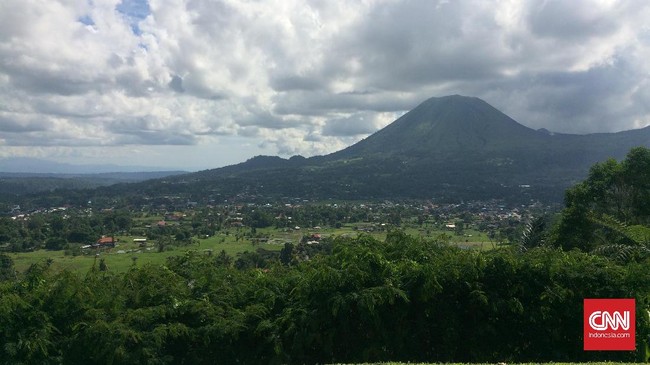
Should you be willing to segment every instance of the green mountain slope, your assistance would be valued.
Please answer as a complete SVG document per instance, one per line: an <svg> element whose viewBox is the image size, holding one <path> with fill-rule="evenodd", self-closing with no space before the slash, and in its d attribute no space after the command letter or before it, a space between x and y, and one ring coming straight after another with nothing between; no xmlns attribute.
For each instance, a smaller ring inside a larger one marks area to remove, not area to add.
<svg viewBox="0 0 650 365"><path fill-rule="evenodd" d="M420 154L428 155L435 154L449 155L470 152L497 151L528 147L532 144L538 146L548 135L523 126L480 99L455 95L445 97L428 99L380 131L352 146L331 155L332 158L378 154L384 155L399 154L415 155Z"/></svg>

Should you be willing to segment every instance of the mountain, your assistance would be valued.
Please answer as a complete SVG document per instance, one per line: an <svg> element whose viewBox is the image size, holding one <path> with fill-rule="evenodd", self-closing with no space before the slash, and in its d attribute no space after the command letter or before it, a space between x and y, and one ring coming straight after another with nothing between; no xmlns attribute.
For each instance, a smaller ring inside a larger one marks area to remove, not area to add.
<svg viewBox="0 0 650 365"><path fill-rule="evenodd" d="M42 192L49 192L57 190L69 190L92 189L103 186L108 186L121 183L132 183L178 175L187 173L180 171L157 171L155 172L124 172L108 173L86 174L66 174L44 173L14 173L0 172L0 196L21 196L28 194Z"/></svg>
<svg viewBox="0 0 650 365"><path fill-rule="evenodd" d="M296 156L289 159L267 156L258 156L240 164L126 186L121 185L102 192L116 194L131 194L133 198L158 195L173 194L197 201L229 199L255 200L283 197L306 199L355 199L422 198L449 201L502 198L525 203L533 199L547 201L561 201L565 189L585 177L593 163L612 157L620 160L634 146L650 146L650 128L622 132L579 135L563 134L525 127L480 99L455 95L428 99L386 127L354 145L329 155L307 158Z"/></svg>
<svg viewBox="0 0 650 365"><path fill-rule="evenodd" d="M339 152L332 154L330 158L355 157L377 155L404 154L414 156L433 155L451 155L479 151L504 151L516 148L525 148L531 145L539 145L544 138L543 134L522 125L480 99L455 95L445 97L428 99L383 129L363 140Z"/></svg>
<svg viewBox="0 0 650 365"><path fill-rule="evenodd" d="M102 186L107 186L120 183L131 183L188 173L183 171L158 171L145 167L106 165L76 165L32 158L16 157L0 159L0 196L21 196L26 194L59 190L92 189Z"/></svg>
<svg viewBox="0 0 650 365"><path fill-rule="evenodd" d="M420 157L434 160L443 157L455 157L479 154L483 156L498 156L511 159L515 162L529 157L547 159L551 156L563 155L563 159L548 161L557 166L564 165L567 157L575 159L576 165L590 164L609 157L622 158L631 147L650 144L650 127L625 132L576 135L552 133L545 129L535 130L522 125L482 100L477 98L454 95L427 100L386 127L367 138L343 150L329 155L330 159L365 157L376 155L398 155ZM566 152L572 152L573 156L566 156ZM490 160L480 156L479 160Z"/></svg>

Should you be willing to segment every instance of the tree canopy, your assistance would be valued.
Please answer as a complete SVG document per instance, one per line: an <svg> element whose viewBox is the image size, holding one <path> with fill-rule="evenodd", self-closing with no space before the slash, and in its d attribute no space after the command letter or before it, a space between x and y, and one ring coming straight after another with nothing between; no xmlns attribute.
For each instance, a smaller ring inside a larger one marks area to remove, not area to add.
<svg viewBox="0 0 650 365"><path fill-rule="evenodd" d="M650 274L645 263L616 264L606 258L576 251L567 252L547 247L532 248L523 253L509 249L481 252L453 248L442 242L419 239L394 231L383 242L368 236L335 239L331 253L288 266L271 261L265 269L248 266L236 269L231 260L196 252L170 258L165 266L136 266L122 275L94 269L82 277L66 272L52 272L46 262L32 267L21 279L11 278L0 283L0 337L4 345L0 350L0 363L84 364L88 363L153 364L271 363L305 364L310 363L393 361L451 362L632 360L642 355L643 341L650 333L648 317L642 313L650 306ZM582 299L588 297L631 297L637 299L637 335L639 352L597 353L582 351Z"/></svg>
<svg viewBox="0 0 650 365"><path fill-rule="evenodd" d="M638 147L631 150L623 162L618 162L612 159L596 164L591 168L588 178L584 181L567 190L565 200L566 207L562 212L560 221L555 232L555 242L565 249L577 248L586 251L592 250L605 243L610 244L631 244L629 235L622 235L620 231L607 222L618 222L627 227L636 227L636 231L641 231L650 224L650 149L643 147ZM641 244L650 240L650 234L647 238L639 237L641 242L635 242Z"/></svg>

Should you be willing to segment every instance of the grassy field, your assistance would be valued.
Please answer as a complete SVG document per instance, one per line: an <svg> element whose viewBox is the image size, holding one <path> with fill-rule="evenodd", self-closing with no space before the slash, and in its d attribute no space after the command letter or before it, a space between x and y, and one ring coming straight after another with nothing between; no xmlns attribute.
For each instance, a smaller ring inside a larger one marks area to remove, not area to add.
<svg viewBox="0 0 650 365"><path fill-rule="evenodd" d="M232 229L208 238L201 239L193 238L193 244L167 247L164 251L159 252L156 246L150 242L147 247L139 247L132 239L140 237L124 236L117 236L118 242L115 248L98 250L94 249L81 250L83 254L74 256L63 251L55 251L41 250L23 253L10 253L17 271L22 273L32 264L50 259L54 270L68 270L80 273L85 273L95 265L99 265L99 261L103 258L110 271L123 272L129 269L132 265L157 264L164 264L168 256L181 255L190 250L218 253L224 251L231 256L235 257L239 253L247 251L254 251L260 248L273 251L280 251L286 242L298 243L303 236L318 233L324 237L335 236L346 236L355 237L369 227L361 225L345 225L339 228L305 229L280 230L273 228L257 229L257 235L268 237L268 241L264 243L256 243L241 236L247 229L236 230ZM445 234L451 243L460 247L484 250L493 249L495 246L484 233L467 229L463 235L456 235L452 232L444 231L434 231L412 228L408 228L404 231L411 236L427 238L433 238ZM381 240L385 239L387 232L366 232L374 237Z"/></svg>
<svg viewBox="0 0 650 365"><path fill-rule="evenodd" d="M82 250L83 254L75 256L65 255L65 251L55 251L41 250L24 253L9 253L10 257L14 260L14 266L18 272L24 272L32 263L51 259L53 270L69 270L80 273L84 273L91 269L93 265L98 265L100 259L104 259L110 271L121 272L128 270L132 265L157 264L164 264L168 256L181 255L190 250L218 253L222 250L234 257L239 253L247 251L254 251L258 248L263 248L268 250L279 251L284 245L273 242L268 244L254 244L250 241L238 240L233 236L220 234L206 239L195 239L193 244L178 246L173 246L161 252L152 244L142 248L132 241L134 237L123 236L117 237L118 242L115 248L97 250L93 249Z"/></svg>

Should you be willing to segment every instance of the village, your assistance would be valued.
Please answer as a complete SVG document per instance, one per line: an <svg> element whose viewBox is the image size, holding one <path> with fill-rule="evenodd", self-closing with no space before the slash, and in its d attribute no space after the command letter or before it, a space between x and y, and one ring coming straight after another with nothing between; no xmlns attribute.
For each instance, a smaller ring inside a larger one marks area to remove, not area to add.
<svg viewBox="0 0 650 365"><path fill-rule="evenodd" d="M100 249L109 250L129 242L132 250L152 250L154 246L160 252L173 247L199 243L217 236L232 238L237 242L259 245L282 245L287 242L298 243L305 237L319 237L306 241L314 243L322 238L340 235L373 234L380 237L390 230L401 230L420 237L437 237L445 233L451 242L468 246L479 243L506 244L517 240L525 224L538 216L550 216L557 208L536 202L525 205L512 206L497 200L449 204L416 201L394 202L390 201L372 202L313 202L289 198L279 202L255 203L230 202L201 204L168 195L163 203L95 208L91 200L82 206L41 207L26 211L16 206L1 219L6 228L4 234L0 235L0 250L14 252L42 249L71 251L77 253Z"/></svg>

